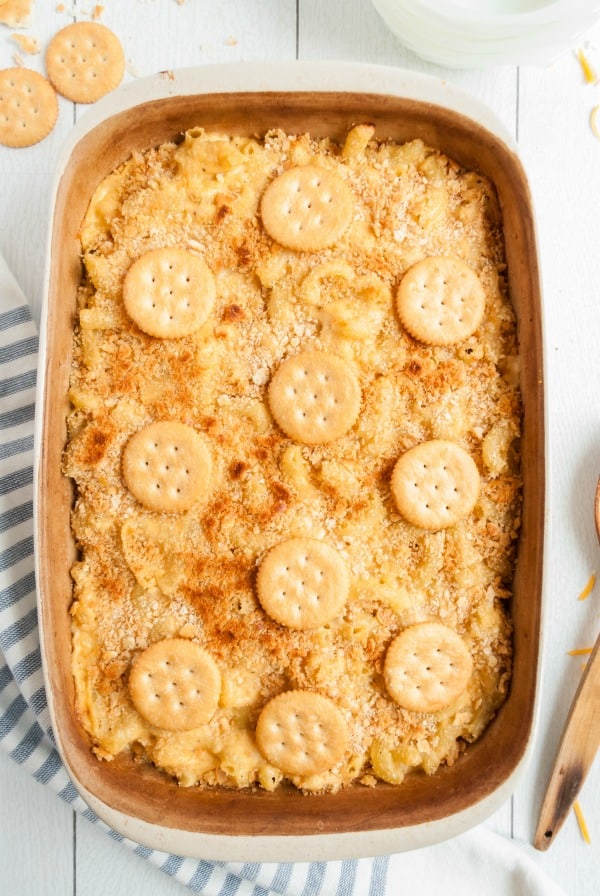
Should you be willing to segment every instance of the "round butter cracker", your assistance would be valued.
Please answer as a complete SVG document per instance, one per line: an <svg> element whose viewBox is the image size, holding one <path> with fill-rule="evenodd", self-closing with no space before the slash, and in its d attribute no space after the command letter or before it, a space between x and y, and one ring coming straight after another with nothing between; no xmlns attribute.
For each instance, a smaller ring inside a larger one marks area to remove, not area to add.
<svg viewBox="0 0 600 896"><path fill-rule="evenodd" d="M391 491L398 510L409 522L421 528L435 531L452 526L472 511L479 495L480 478L477 466L468 452L456 443L445 440L429 440L408 450L396 461L391 480Z"/></svg>
<svg viewBox="0 0 600 896"><path fill-rule="evenodd" d="M257 722L256 737L258 748L267 761L287 775L306 777L329 770L343 758L349 739L346 720L337 705L329 698L312 691L295 690L282 693L270 700L262 710Z"/></svg>
<svg viewBox="0 0 600 896"><path fill-rule="evenodd" d="M463 262L452 257L428 257L415 264L406 272L399 285L396 297L398 315L405 328L415 339L429 345L450 345L464 340L476 330L482 320L485 307L485 291L475 271Z"/></svg>
<svg viewBox="0 0 600 896"><path fill-rule="evenodd" d="M404 629L391 643L387 651L384 664L384 678L387 691L394 701L406 709L419 712L435 712L447 706L457 699L467 686L473 667L472 658L463 640L455 631L440 623L423 621Z"/></svg>
<svg viewBox="0 0 600 896"><path fill-rule="evenodd" d="M54 35L48 46L45 59L48 78L60 94L72 101L79 103L93 103L117 87L121 82L125 69L125 58L122 46L117 36L106 26L96 22L81 22L69 24Z"/></svg>
<svg viewBox="0 0 600 896"><path fill-rule="evenodd" d="M10 147L19 148L30 146L39 142L51 132L56 122L58 114L58 101L54 88L42 75L30 69L19 67L0 70L0 144Z"/></svg>
<svg viewBox="0 0 600 896"><path fill-rule="evenodd" d="M221 688L221 676L218 666L210 654L196 643L182 638L170 638L152 644L138 655L133 662L128 681L130 697L137 711L152 725L170 731L185 731L198 727L211 719L217 709Z"/></svg>
<svg viewBox="0 0 600 896"><path fill-rule="evenodd" d="M204 324L212 310L216 296L215 280L209 267L201 257L186 250L174 247L166 247L148 251L133 263L126 274L123 286L123 298L127 313L143 332L158 338L179 338L192 334Z"/></svg>
<svg viewBox="0 0 600 896"><path fill-rule="evenodd" d="M257 576L257 591L260 603L267 614L274 620L291 629L311 629L324 625L340 613L347 599L349 587L349 578L346 564L338 552L330 545L317 539L305 537L295 537L279 543L269 551L262 561Z"/></svg>
<svg viewBox="0 0 600 896"><path fill-rule="evenodd" d="M151 423L133 435L126 444L123 454L122 465L123 478L127 487L140 504L152 511L171 513L184 512L209 492L212 474L212 460L209 448L202 436L191 427L176 421Z"/></svg>
<svg viewBox="0 0 600 896"><path fill-rule="evenodd" d="M352 220L354 204L352 192L342 177L334 172L316 165L290 168L274 179L264 192L261 204L261 215L264 228L275 241L288 248L300 251L317 251L331 246L341 238Z"/></svg>
<svg viewBox="0 0 600 896"><path fill-rule="evenodd" d="M330 442L342 436L354 425L360 409L361 393L359 382L352 368L341 358L326 352L306 351L285 360L279 367L271 380L268 390L269 405L274 418L283 431L292 439L307 444L320 444Z"/></svg>

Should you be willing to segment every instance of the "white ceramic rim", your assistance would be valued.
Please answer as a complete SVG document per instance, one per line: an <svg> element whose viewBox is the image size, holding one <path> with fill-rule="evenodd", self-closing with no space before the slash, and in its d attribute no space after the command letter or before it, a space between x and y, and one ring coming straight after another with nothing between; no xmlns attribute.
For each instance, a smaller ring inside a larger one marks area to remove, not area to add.
<svg viewBox="0 0 600 896"><path fill-rule="evenodd" d="M44 374L47 364L47 328L51 251L51 230L59 184L75 147L84 136L108 117L144 102L175 96L229 92L308 91L369 93L398 96L447 108L472 119L498 137L510 151L517 153L516 143L504 124L488 107L472 96L442 79L393 67L330 61L214 64L154 75L125 85L90 108L73 128L64 145L54 179L47 240L41 316L36 407L34 469L34 535L36 570L39 579L39 541L37 499L40 487L40 451L44 405ZM116 810L97 799L69 769L56 721L54 705L43 662L43 668L50 716L59 752L78 792L101 820L125 837L154 849L187 857L219 861L287 862L336 860L398 853L434 844L458 835L482 822L508 800L527 766L532 750L539 710L539 686L536 691L531 732L523 755L510 775L493 793L467 809L453 815L424 824L395 829L297 836L243 836L206 834L154 825ZM42 612L39 616L41 643L45 643ZM536 673L539 682L542 653L540 648Z"/></svg>

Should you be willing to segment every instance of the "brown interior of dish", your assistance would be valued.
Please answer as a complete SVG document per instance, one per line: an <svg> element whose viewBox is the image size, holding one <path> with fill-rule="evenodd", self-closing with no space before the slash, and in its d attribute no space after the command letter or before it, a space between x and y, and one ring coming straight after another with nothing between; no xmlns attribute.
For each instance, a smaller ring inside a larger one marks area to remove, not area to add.
<svg viewBox="0 0 600 896"><path fill-rule="evenodd" d="M214 834L260 835L291 835L399 828L439 819L469 808L501 786L519 764L529 740L533 718L540 619L544 501L544 421L540 298L534 226L527 183L518 159L498 139L472 121L442 107L387 96L356 93L273 93L182 96L151 102L116 115L87 134L76 147L59 186L53 224L44 413L38 500L39 585L47 678L54 705L57 731L71 776L106 805L158 825ZM495 182L503 212L511 295L518 316L525 420L522 447L524 483L524 511L513 603L515 662L511 695L483 736L450 768L442 768L434 777L410 776L401 787L352 788L334 795L306 797L295 791L259 792L200 791L181 788L151 768L141 769L124 757L109 763L96 760L76 716L71 672L69 607L72 595L69 570L74 554L69 518L72 502L71 484L61 475L61 456L66 439L65 418L75 299L81 272L77 232L92 192L101 179L132 152L178 137L185 129L197 125L230 133L260 134L273 127L342 139L350 126L360 122L375 123L377 137L402 141L419 137L467 167L478 169Z"/></svg>

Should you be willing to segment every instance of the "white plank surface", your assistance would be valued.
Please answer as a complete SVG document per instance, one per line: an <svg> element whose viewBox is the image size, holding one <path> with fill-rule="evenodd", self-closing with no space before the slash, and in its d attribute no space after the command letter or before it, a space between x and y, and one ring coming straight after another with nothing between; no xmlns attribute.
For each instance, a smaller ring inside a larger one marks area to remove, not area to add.
<svg viewBox="0 0 600 896"><path fill-rule="evenodd" d="M9 896L20 896L27 893L33 896L70 896L74 891L74 819L72 810L61 802L51 791L35 781L0 749L0 861L1 877L0 892Z"/></svg>
<svg viewBox="0 0 600 896"><path fill-rule="evenodd" d="M506 836L517 838L569 896L597 896L600 890L597 844L600 837L600 770L597 761L580 796L596 845L586 846L572 816L549 852L543 855L529 848L543 791L581 667L580 659L567 656L567 649L591 643L598 627L600 585L586 602L576 601L592 570L600 571L600 557L591 512L593 491L600 469L600 415L599 411L600 357L595 348L600 336L598 261L600 238L600 144L588 127L589 110L600 101L600 87L586 86L571 52L545 68L500 67L470 72L444 70L419 60L392 36L367 0L284 0L189 0L181 5L172 0L106 0L103 21L120 34L129 64L127 79L165 69L213 62L302 58L352 60L397 65L440 76L470 91L490 106L518 138L537 209L545 297L548 415L550 445L544 670L537 739L531 765L512 798L487 824ZM0 753L0 860L4 892L13 896L48 894L64 896L148 896L173 896L184 888L73 813ZM51 179L60 146L78 111L61 99L59 123L53 135L37 147L18 151L0 148L0 248L36 310L39 306ZM70 20L74 4L61 14L52 0L37 0L31 32L44 46L52 33ZM9 65L15 48L0 29L0 68ZM600 25L589 34L590 56L600 69ZM94 3L81 0L75 5L83 19ZM42 72L43 57L29 57L26 64Z"/></svg>

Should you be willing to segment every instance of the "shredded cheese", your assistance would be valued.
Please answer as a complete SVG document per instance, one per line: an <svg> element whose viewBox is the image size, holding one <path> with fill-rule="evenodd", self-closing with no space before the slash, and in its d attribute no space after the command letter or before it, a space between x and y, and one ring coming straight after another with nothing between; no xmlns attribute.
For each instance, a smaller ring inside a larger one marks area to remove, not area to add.
<svg viewBox="0 0 600 896"><path fill-rule="evenodd" d="M590 126L593 133L596 138L600 139L600 103L591 109L590 118Z"/></svg>
<svg viewBox="0 0 600 896"><path fill-rule="evenodd" d="M591 841L588 828L584 817L582 809L578 800L576 800L573 805L574 810L583 840L589 845Z"/></svg>
<svg viewBox="0 0 600 896"><path fill-rule="evenodd" d="M591 653L593 649L592 647L588 647L584 648L579 648L568 651L568 655L573 656L579 656L592 654Z"/></svg>
<svg viewBox="0 0 600 896"><path fill-rule="evenodd" d="M16 33L14 33L9 36L11 40L18 45L21 51L27 54L34 55L40 53L40 46L38 40L35 38Z"/></svg>
<svg viewBox="0 0 600 896"><path fill-rule="evenodd" d="M596 83L598 79L597 75L586 56L583 49L579 48L576 52L576 55L580 64L583 74L585 83L592 84Z"/></svg>
<svg viewBox="0 0 600 896"><path fill-rule="evenodd" d="M592 573L587 583L577 599L580 600L585 600L591 593L595 585L596 579L596 574ZM600 132L598 136L600 137Z"/></svg>

